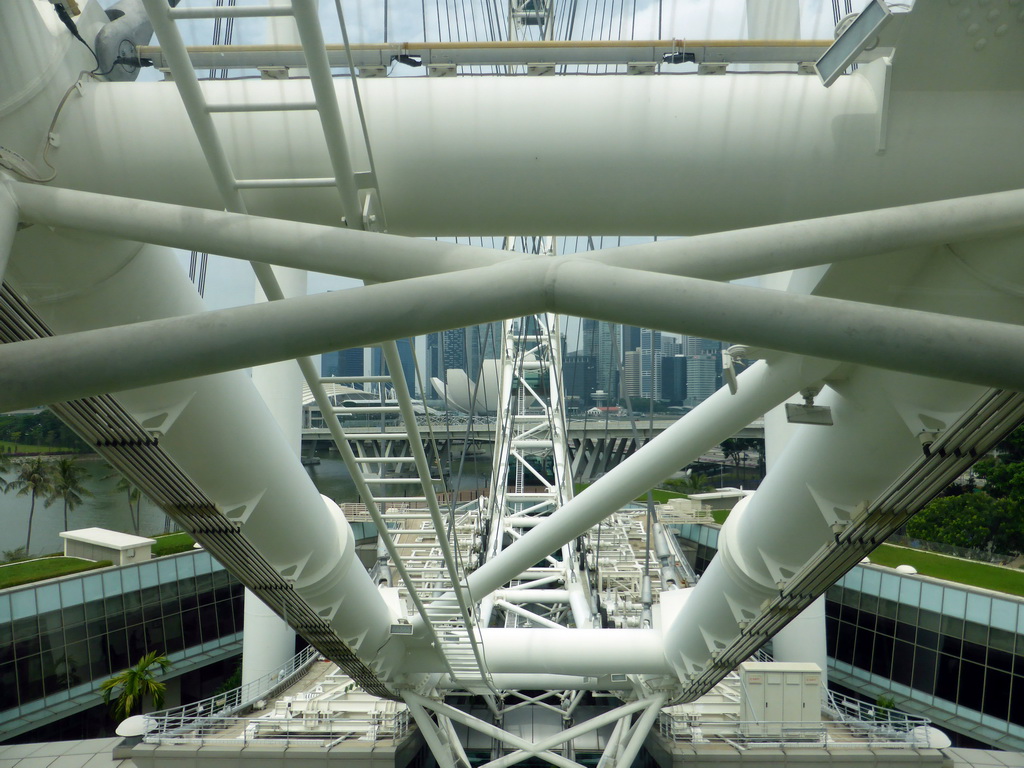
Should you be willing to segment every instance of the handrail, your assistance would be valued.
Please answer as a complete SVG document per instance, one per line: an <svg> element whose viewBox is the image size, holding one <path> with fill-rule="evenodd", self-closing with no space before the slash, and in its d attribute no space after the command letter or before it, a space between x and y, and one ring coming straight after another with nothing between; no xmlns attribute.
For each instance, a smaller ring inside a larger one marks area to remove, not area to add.
<svg viewBox="0 0 1024 768"><path fill-rule="evenodd" d="M147 713L146 717L158 724L163 722L166 728L170 728L169 723L176 723L173 728L178 729L194 721L214 714L227 716L239 712L271 694L276 690L291 683L307 670L312 663L322 657L315 647L308 646L279 668L228 692L216 694L200 701L157 712Z"/></svg>

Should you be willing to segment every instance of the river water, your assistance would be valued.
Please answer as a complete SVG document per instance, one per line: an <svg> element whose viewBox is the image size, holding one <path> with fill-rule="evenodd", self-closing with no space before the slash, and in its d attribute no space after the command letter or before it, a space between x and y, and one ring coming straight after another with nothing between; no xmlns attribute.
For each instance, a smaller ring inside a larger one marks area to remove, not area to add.
<svg viewBox="0 0 1024 768"><path fill-rule="evenodd" d="M72 530L91 527L99 527L126 533L135 533L128 506L127 493L115 491L117 479L108 477L114 472L106 462L96 457L87 457L79 460L89 473L84 484L94 495L68 514L68 528ZM321 493L341 503L357 501L355 485L336 451L324 449L317 454L321 464L306 467ZM0 496L0 554L25 546L30 505L29 496L19 497L11 491ZM32 527L31 554L38 555L63 551L63 540L58 536L63 529L63 504L59 500L46 508L41 499L37 499ZM168 521L163 512L147 499L142 498L140 534L147 536L164 532ZM485 460L467 461L461 481L452 484L456 490L477 488L486 484L489 462ZM386 490L389 495L401 495L409 486L397 486ZM11 480L12 472L4 476Z"/></svg>

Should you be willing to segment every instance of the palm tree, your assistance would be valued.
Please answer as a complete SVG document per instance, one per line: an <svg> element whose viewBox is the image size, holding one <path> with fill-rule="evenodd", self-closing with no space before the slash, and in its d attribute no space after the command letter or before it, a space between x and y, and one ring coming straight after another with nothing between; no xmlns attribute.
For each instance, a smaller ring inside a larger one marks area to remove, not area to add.
<svg viewBox="0 0 1024 768"><path fill-rule="evenodd" d="M53 493L52 470L52 464L39 456L26 459L19 463L17 476L9 483L9 487L14 490L18 496L31 495L31 502L27 536L25 548L26 554L30 553L30 544L35 503L38 496L48 497Z"/></svg>
<svg viewBox="0 0 1024 768"><path fill-rule="evenodd" d="M115 491L120 492L124 492L126 495L131 521L136 535L140 533L140 511L142 494L140 489L124 476L116 472L106 476L102 479L111 479L116 477L118 481L115 487Z"/></svg>
<svg viewBox="0 0 1024 768"><path fill-rule="evenodd" d="M47 504L59 499L63 499L63 530L68 531L68 512L72 511L83 503L85 497L90 497L94 495L83 485L83 480L87 473L86 469L78 463L74 457L62 457L56 462L53 478L53 495Z"/></svg>
<svg viewBox="0 0 1024 768"><path fill-rule="evenodd" d="M100 685L104 702L110 706L114 691L118 689L113 707L114 716L121 720L141 712L147 698L151 699L154 709L162 706L166 689L166 684L157 680L155 675L168 669L171 665L170 659L156 651L152 651L144 656L134 665L118 673Z"/></svg>

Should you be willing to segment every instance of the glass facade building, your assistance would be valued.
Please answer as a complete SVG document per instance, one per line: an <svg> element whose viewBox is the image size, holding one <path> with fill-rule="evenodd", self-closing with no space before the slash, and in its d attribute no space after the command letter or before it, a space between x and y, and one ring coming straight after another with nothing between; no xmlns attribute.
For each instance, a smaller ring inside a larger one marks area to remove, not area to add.
<svg viewBox="0 0 1024 768"><path fill-rule="evenodd" d="M153 650L164 654L173 661L172 676L240 652L243 617L243 586L206 552L198 550L123 567L113 567L0 591L0 740L99 703L98 685Z"/></svg>
<svg viewBox="0 0 1024 768"><path fill-rule="evenodd" d="M826 636L830 681L873 700L881 695L892 696L900 709L930 718L938 727L1002 749L1024 751L1024 599L922 576L905 574L871 565L858 565L825 593ZM718 530L706 525L680 525L679 535L695 549L697 573L703 572L717 550Z"/></svg>

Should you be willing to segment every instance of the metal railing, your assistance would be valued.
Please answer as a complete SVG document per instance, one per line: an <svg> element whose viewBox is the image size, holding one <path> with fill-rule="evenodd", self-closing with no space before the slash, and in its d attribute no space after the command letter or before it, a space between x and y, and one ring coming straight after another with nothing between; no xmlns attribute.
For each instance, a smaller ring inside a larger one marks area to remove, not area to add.
<svg viewBox="0 0 1024 768"><path fill-rule="evenodd" d="M740 750L757 747L816 748L883 748L896 749L924 748L929 745L925 719L914 722L909 718L905 721L883 720L855 720L808 722L722 720L718 721L702 720L699 716L662 712L659 719L659 732L664 738L676 742L694 744L728 744Z"/></svg>
<svg viewBox="0 0 1024 768"><path fill-rule="evenodd" d="M347 714L343 717L326 717L319 713L308 713L304 716L287 718L275 717L256 718L212 716L195 719L186 726L170 730L151 731L143 738L146 744L204 745L225 743L262 744L284 746L301 743L331 747L346 741L374 742L382 740L400 740L408 733L409 725L408 711L404 709L390 712L375 711L357 714Z"/></svg>
<svg viewBox="0 0 1024 768"><path fill-rule="evenodd" d="M211 717L219 719L239 712L274 694L298 679L320 656L319 652L311 646L301 651L278 669L235 689L215 695L203 700L167 710L147 714L151 735L158 737L191 729L198 721L209 721Z"/></svg>
<svg viewBox="0 0 1024 768"><path fill-rule="evenodd" d="M823 690L822 711L836 722L849 723L868 722L904 730L911 730L915 728L930 725L930 719L906 714L898 710L873 704L827 690Z"/></svg>

